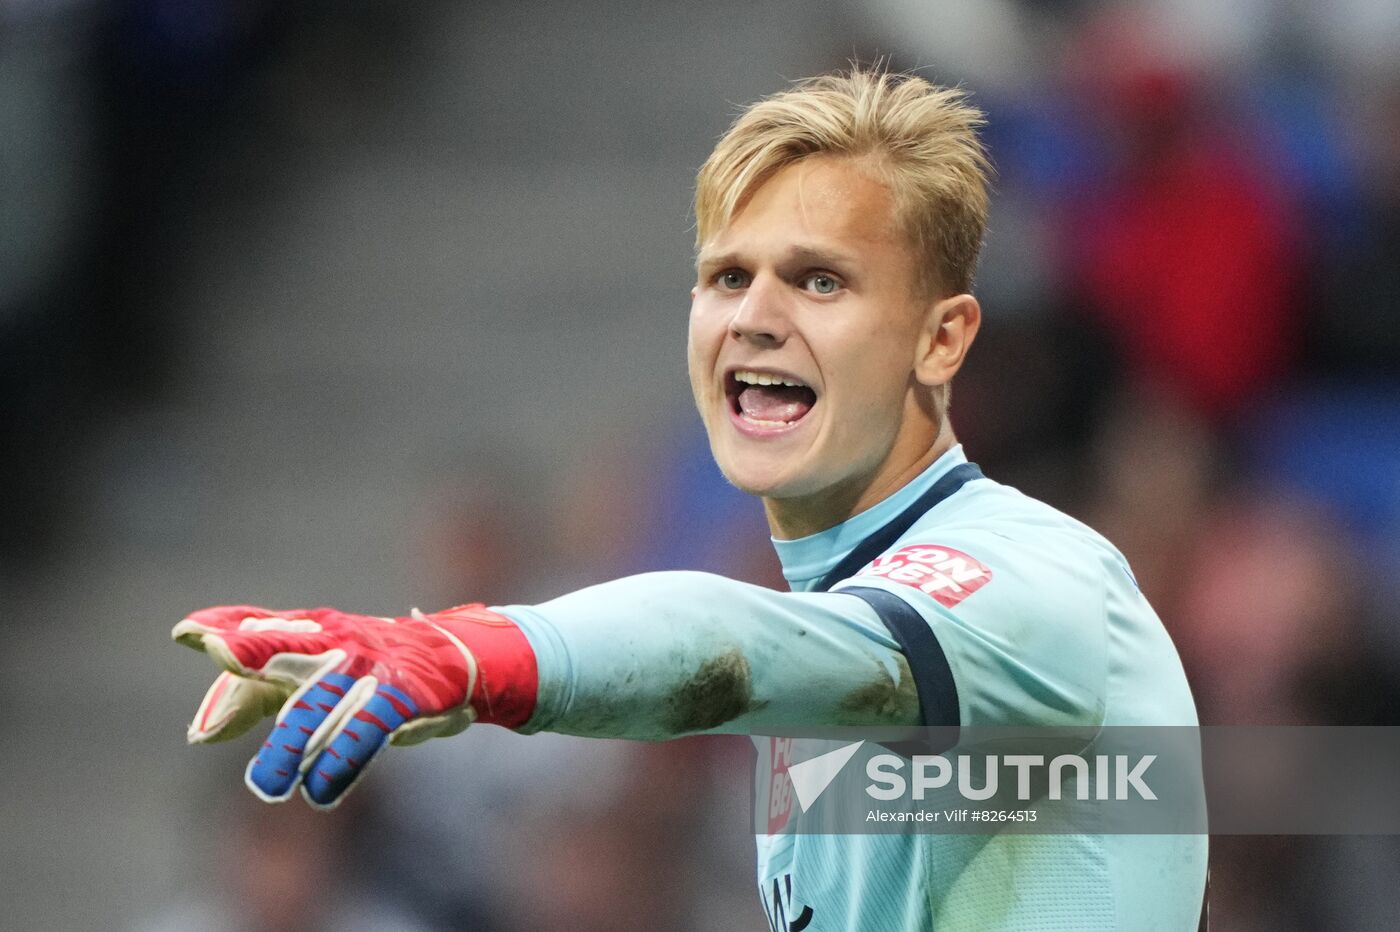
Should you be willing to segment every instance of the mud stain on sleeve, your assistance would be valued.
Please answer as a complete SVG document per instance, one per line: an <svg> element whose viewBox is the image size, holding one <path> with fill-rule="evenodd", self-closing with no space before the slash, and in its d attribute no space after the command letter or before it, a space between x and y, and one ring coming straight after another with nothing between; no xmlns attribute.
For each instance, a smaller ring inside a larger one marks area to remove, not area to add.
<svg viewBox="0 0 1400 932"><path fill-rule="evenodd" d="M882 666L875 677L847 694L838 702L838 710L845 724L895 725L916 722L919 716L918 694L906 660L902 656L898 660L898 680L893 678Z"/></svg>
<svg viewBox="0 0 1400 932"><path fill-rule="evenodd" d="M698 732L715 728L744 714L753 707L752 678L748 661L739 649L731 649L702 663L694 673L672 691L666 702L662 725L674 733Z"/></svg>

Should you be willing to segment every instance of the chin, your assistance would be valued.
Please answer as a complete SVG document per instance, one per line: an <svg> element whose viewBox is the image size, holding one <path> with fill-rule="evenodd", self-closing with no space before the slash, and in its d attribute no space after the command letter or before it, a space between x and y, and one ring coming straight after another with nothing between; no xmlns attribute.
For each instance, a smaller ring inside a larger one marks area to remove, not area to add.
<svg viewBox="0 0 1400 932"><path fill-rule="evenodd" d="M746 456L741 453L714 451L717 464L728 482L745 493L763 498L787 498L802 495L803 478L794 468L792 460L774 462L772 456L758 457Z"/></svg>
<svg viewBox="0 0 1400 932"><path fill-rule="evenodd" d="M757 470L733 465L725 459L717 457L716 462L725 478L730 484L746 494L762 497L770 496L773 490L780 487L780 481Z"/></svg>
<svg viewBox="0 0 1400 932"><path fill-rule="evenodd" d="M752 480L728 472L724 472L729 483L744 493L760 498L782 498L782 484L770 481Z"/></svg>

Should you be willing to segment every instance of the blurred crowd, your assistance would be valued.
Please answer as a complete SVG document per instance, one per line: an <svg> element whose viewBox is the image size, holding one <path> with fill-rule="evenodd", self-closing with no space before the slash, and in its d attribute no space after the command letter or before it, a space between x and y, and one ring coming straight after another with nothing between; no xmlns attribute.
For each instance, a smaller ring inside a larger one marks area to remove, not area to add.
<svg viewBox="0 0 1400 932"><path fill-rule="evenodd" d="M1400 715L1400 140L1400 6L1383 0L1118 3L1103 0L867 0L802 20L810 39L785 59L813 72L884 54L892 66L966 84L989 116L985 137L998 170L988 240L977 282L985 328L953 394L952 419L970 457L990 475L1081 517L1121 547L1180 649L1204 724L1396 724ZM63 561L102 481L87 438L144 410L177 410L221 350L212 283L188 272L189 242L241 225L329 170L297 147L351 148L369 112L382 139L394 138L391 87L416 87L412 54L434 30L482 30L467 54L483 55L497 26L516 37L559 12L558 5L495 13L223 0L0 5L0 384L4 397L0 558L9 587ZM142 929L763 929L751 875L748 751L743 739L703 738L653 746L478 731L390 758L334 819L247 803L227 781L192 790L176 847L220 866L128 907L123 919ZM759 507L722 482L677 381L654 396L667 410L644 420L645 381L610 372L598 382L642 398L520 429L456 408L458 444L440 443L400 522L425 609L472 599L510 605L635 571L688 567L781 586ZM1220 930L1394 927L1400 850L1392 839L1236 837L1212 840L1213 917ZM721 3L712 24L618 2L590 35L702 34L717 63L748 7ZM724 97L686 101L685 112L713 112L705 131L666 151L682 181L724 122ZM627 349L680 371L682 329L673 326ZM435 98L483 120L500 109L490 91L467 83ZM600 299L582 313L605 315L634 268L620 256ZM509 122L461 142L463 159L512 142ZM569 383L514 388L516 412L548 405ZM452 338L510 353L509 321ZM422 383L367 367L356 377L411 398ZM564 306L536 328L588 347ZM677 256L668 301L682 320L688 255ZM572 75L501 77L549 96ZM212 277L252 260L232 248L198 273ZM777 89L786 73L775 61L749 96ZM325 306L307 328L353 328ZM675 209L668 242L684 247L687 219ZM443 340L435 329L415 334L407 316L408 345ZM568 136L552 141L560 165L571 158Z"/></svg>

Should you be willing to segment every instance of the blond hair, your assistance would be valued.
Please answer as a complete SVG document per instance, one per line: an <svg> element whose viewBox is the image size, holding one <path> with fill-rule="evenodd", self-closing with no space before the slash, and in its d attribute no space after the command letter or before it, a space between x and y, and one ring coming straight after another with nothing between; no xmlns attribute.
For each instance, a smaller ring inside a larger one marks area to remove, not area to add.
<svg viewBox="0 0 1400 932"><path fill-rule="evenodd" d="M698 249L724 228L762 184L784 167L815 154L859 158L891 192L898 221L921 257L921 284L933 293L957 294L970 290L986 222L988 176L992 170L976 131L984 122L983 113L969 104L962 90L934 86L920 77L857 68L847 73L824 75L797 82L793 88L761 100L747 108L724 135L698 173L694 206Z"/></svg>

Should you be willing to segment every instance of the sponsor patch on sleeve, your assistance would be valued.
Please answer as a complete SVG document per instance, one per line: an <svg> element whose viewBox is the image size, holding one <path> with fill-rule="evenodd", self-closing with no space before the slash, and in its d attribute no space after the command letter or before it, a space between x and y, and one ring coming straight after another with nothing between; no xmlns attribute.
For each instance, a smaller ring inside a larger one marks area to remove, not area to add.
<svg viewBox="0 0 1400 932"><path fill-rule="evenodd" d="M946 607L953 607L991 580L993 574L990 568L968 554L947 547L920 544L908 546L878 558L854 577L881 577L910 586L926 593Z"/></svg>

